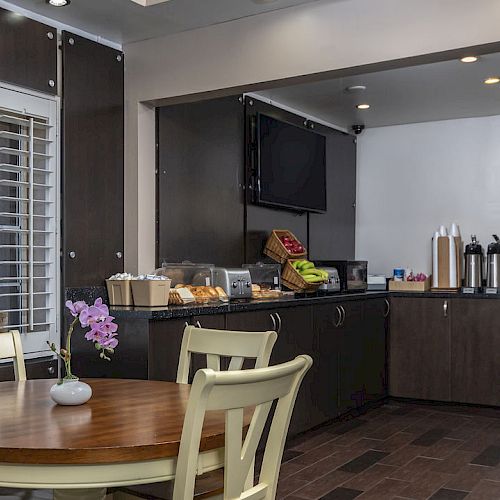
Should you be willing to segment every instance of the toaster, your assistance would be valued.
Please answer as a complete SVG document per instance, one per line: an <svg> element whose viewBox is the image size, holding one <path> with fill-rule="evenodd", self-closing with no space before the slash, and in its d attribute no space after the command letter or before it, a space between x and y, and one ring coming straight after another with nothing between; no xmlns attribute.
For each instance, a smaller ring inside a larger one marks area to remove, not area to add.
<svg viewBox="0 0 500 500"><path fill-rule="evenodd" d="M218 286L222 287L230 299L251 298L252 296L252 283L249 269L237 268L212 268L212 283L214 287Z"/></svg>
<svg viewBox="0 0 500 500"><path fill-rule="evenodd" d="M328 277L327 282L320 285L318 291L325 293L335 293L341 291L340 280L339 274L337 269L333 267L324 267L320 268L328 273Z"/></svg>

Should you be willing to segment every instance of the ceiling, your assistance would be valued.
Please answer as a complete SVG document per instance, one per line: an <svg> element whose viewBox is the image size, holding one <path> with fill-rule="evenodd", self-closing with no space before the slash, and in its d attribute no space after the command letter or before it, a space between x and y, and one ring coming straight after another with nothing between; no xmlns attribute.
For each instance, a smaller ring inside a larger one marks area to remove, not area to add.
<svg viewBox="0 0 500 500"><path fill-rule="evenodd" d="M228 21L261 13L312 2L318 0L275 0L271 2L266 0L170 0L157 3L149 1L149 6L145 7L131 0L72 0L69 6L58 8L48 5L45 0L8 0L9 4L22 8L37 14L116 43L123 44L170 34Z"/></svg>
<svg viewBox="0 0 500 500"><path fill-rule="evenodd" d="M482 55L477 63L464 64L458 60L448 61L390 70L279 88L257 92L261 96L344 128L350 129L353 124L363 124L367 127L375 127L400 124L493 115L500 115L500 84L486 86L482 81L489 76L500 76L500 53ZM349 93L344 90L351 85L365 85L367 90ZM370 103L370 109L361 111L354 106L360 103Z"/></svg>

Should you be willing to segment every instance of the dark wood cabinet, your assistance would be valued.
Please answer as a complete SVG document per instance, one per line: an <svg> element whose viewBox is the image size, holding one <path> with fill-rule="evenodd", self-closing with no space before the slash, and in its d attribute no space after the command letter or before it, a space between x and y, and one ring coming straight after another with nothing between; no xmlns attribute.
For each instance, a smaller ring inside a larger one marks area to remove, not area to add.
<svg viewBox="0 0 500 500"><path fill-rule="evenodd" d="M123 271L124 205L124 176L123 163L124 129L123 56L121 52L67 32L63 32L63 118L62 122L63 164L62 172L63 192L63 228L62 235L63 257L63 282L65 287L82 287L99 285L112 274Z"/></svg>
<svg viewBox="0 0 500 500"><path fill-rule="evenodd" d="M237 95L224 98L158 108L158 148L158 261L177 262L188 260L195 262L207 262L223 266L240 266L244 259L244 196L243 192L244 134L244 108Z"/></svg>
<svg viewBox="0 0 500 500"><path fill-rule="evenodd" d="M0 81L8 82L20 86L55 95L57 91L57 29L4 9L0 9Z"/></svg>
<svg viewBox="0 0 500 500"><path fill-rule="evenodd" d="M451 339L451 399L458 402L500 406L500 393L498 389L498 384L500 380L500 333L498 322L500 315L500 301L493 299L476 300L472 299L454 299L453 304Z"/></svg>
<svg viewBox="0 0 500 500"><path fill-rule="evenodd" d="M311 259L321 260L342 259L354 259L355 253L356 156L356 139L351 135L332 130L326 135L327 181L327 213L309 215L309 255Z"/></svg>
<svg viewBox="0 0 500 500"><path fill-rule="evenodd" d="M191 318L181 318L162 321L151 321L149 326L150 330L149 335L149 355L148 378L152 380L161 380L175 382L177 375L178 362L184 329L191 322Z"/></svg>
<svg viewBox="0 0 500 500"><path fill-rule="evenodd" d="M339 407L342 412L361 406L365 401L366 397L364 373L362 366L364 359L364 351L366 347L362 341L363 329L365 325L363 323L363 303L360 301L351 301L338 304L341 309L341 322L338 328L341 336L341 342L339 364Z"/></svg>
<svg viewBox="0 0 500 500"><path fill-rule="evenodd" d="M226 327L230 330L265 331L279 329L278 337L270 361L272 365L289 361L301 354L309 354L313 359L313 363L317 363L317 354L315 350L315 337L313 326L311 306L299 306L299 307L237 313L231 313L226 316ZM290 426L290 433L294 435L307 429L323 421L316 416L314 397L312 392L313 368L306 375L297 399Z"/></svg>
<svg viewBox="0 0 500 500"><path fill-rule="evenodd" d="M28 380L37 379L41 379L58 378L58 363L57 359L47 358L39 358L33 359L25 360L26 374ZM0 382L7 381L14 381L14 370L11 362L0 365Z"/></svg>
<svg viewBox="0 0 500 500"><path fill-rule="evenodd" d="M119 327L118 333L119 345L111 356L111 361L106 361L99 358L98 352L95 348L93 342L88 341L84 338L85 332L77 325L72 336L72 372L79 377L111 378L148 379L148 348L149 326L147 320L130 320L124 321L117 319ZM166 326L169 322L163 322Z"/></svg>
<svg viewBox="0 0 500 500"><path fill-rule="evenodd" d="M337 326L340 322L342 314L337 304L314 305L313 312L313 322L315 334L315 344L314 348L317 354L314 358L314 364L312 368L313 376L311 392L313 400L314 411L317 412L316 418L324 422L335 417L340 413L339 398L340 387L339 378L341 339L342 332Z"/></svg>
<svg viewBox="0 0 500 500"><path fill-rule="evenodd" d="M450 299L416 297L412 298L392 297L391 302L390 328L389 375L390 395L403 397L432 400L451 401L450 383L451 369L450 363L451 349L451 320L455 310Z"/></svg>
<svg viewBox="0 0 500 500"><path fill-rule="evenodd" d="M366 401L377 401L387 396L388 386L387 363L387 348L388 316L390 311L388 299L371 299L364 302L363 307L363 327L360 332L361 338L360 344L363 346L363 353L361 367Z"/></svg>

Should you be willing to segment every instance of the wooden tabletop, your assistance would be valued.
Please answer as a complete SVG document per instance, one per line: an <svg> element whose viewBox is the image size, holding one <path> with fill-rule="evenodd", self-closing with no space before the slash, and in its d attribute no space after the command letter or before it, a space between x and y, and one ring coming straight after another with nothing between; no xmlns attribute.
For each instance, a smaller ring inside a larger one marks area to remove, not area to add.
<svg viewBox="0 0 500 500"><path fill-rule="evenodd" d="M56 382L52 379L0 383L0 463L47 464L90 464L137 461L177 456L190 386L168 382L114 379L84 379L92 387L93 396L86 404L79 406L58 406L49 398L49 389ZM200 451L224 447L224 412L207 412L201 439ZM250 413L246 413L246 425L250 418Z"/></svg>

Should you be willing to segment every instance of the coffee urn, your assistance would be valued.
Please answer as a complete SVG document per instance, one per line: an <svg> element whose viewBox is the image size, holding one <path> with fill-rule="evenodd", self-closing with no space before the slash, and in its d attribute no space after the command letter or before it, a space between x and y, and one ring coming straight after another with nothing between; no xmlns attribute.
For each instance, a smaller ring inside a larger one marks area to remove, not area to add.
<svg viewBox="0 0 500 500"><path fill-rule="evenodd" d="M495 241L488 245L487 256L487 284L486 293L490 293L494 294L499 292L500 282L500 240L497 235L492 235Z"/></svg>
<svg viewBox="0 0 500 500"><path fill-rule="evenodd" d="M467 244L465 248L465 278L463 290L463 293L476 293L481 292L483 279L483 249L477 240L476 235L471 235L471 243Z"/></svg>

